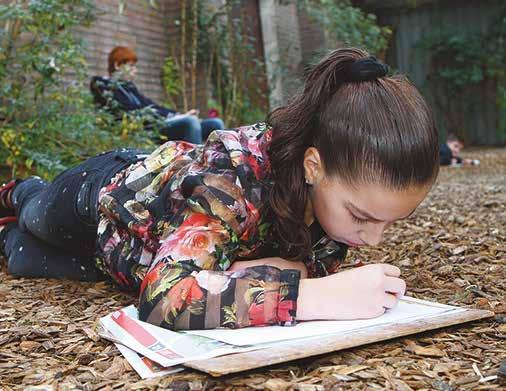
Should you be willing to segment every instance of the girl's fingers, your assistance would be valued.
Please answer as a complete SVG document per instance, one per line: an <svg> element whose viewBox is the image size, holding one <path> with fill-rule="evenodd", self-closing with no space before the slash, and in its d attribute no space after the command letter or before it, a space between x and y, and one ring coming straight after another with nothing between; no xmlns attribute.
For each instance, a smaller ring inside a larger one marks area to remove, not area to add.
<svg viewBox="0 0 506 391"><path fill-rule="evenodd" d="M388 276L395 277L399 277L401 272L399 268L395 266L387 264L382 264L382 266L384 273Z"/></svg>
<svg viewBox="0 0 506 391"><path fill-rule="evenodd" d="M398 300L396 296L392 294L388 293L385 293L383 300L383 307L384 307L388 309L394 308L398 301Z"/></svg>
<svg viewBox="0 0 506 391"><path fill-rule="evenodd" d="M405 281L399 278L393 277L386 277L385 279L385 283L384 288L386 292L394 294L399 298L403 296L405 293L406 289L406 285Z"/></svg>

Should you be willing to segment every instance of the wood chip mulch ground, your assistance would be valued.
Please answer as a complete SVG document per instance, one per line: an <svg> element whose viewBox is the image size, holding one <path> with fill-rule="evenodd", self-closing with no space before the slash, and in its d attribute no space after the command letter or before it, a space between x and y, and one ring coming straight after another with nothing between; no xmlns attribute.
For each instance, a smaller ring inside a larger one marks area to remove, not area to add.
<svg viewBox="0 0 506 391"><path fill-rule="evenodd" d="M482 160L479 167L443 168L437 185L415 215L391 228L382 247L354 252L350 256L368 260L390 262L401 267L408 284L408 295L455 305L494 310L496 318L370 345L221 378L213 378L192 370L159 379L142 381L110 342L100 340L94 329L98 318L135 301L132 297L120 293L107 283L91 284L58 281L13 279L6 274L5 262L0 262L0 389L53 390L171 389L178 390L299 390L303 391L324 390L506 390L505 378L496 377L500 365L506 358L506 148L469 151L467 155Z"/></svg>

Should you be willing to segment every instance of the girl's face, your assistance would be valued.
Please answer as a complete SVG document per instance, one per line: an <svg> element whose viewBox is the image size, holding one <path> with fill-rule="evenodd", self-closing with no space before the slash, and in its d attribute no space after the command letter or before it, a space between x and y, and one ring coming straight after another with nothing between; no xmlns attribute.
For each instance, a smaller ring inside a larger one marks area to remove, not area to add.
<svg viewBox="0 0 506 391"><path fill-rule="evenodd" d="M448 141L447 144L451 151L453 156L456 157L460 155L460 152L463 147L463 144L459 141Z"/></svg>
<svg viewBox="0 0 506 391"><path fill-rule="evenodd" d="M306 154L305 163L306 179L311 184L309 212L307 216L317 219L324 231L334 240L355 247L369 245L373 246L379 244L382 240L384 231L394 222L409 217L426 196L432 185L422 186L416 186L403 190L392 190L384 186L373 184L358 184L353 187L345 184L336 177L325 175L320 162L318 167L319 154L315 148L309 148L315 150ZM314 151L318 154L315 159Z"/></svg>
<svg viewBox="0 0 506 391"><path fill-rule="evenodd" d="M132 62L129 62L125 63L118 67L116 67L116 72L120 73L122 79L132 81L134 80L137 72L137 68L136 63L131 61Z"/></svg>

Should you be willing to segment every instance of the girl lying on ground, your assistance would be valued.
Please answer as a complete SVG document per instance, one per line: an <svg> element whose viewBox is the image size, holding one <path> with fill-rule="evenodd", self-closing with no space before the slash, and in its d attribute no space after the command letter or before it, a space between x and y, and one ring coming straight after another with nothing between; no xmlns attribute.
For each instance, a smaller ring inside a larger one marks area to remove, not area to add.
<svg viewBox="0 0 506 391"><path fill-rule="evenodd" d="M338 272L349 246L378 245L385 229L397 220L408 217L427 195L438 173L438 138L429 109L420 94L403 76L387 77L387 67L362 50L350 48L332 51L308 75L303 91L287 105L273 111L265 123L212 133L204 146L181 142L168 142L147 156L129 149L101 154L58 176L51 184L36 178L11 181L0 194L4 227L0 235L1 247L8 261L9 272L15 276L97 280L105 273L124 289L139 294L140 319L169 329L234 328L272 324L293 325L299 320L326 319L354 319L376 317L395 305L406 289L398 268L387 264L374 264Z"/></svg>

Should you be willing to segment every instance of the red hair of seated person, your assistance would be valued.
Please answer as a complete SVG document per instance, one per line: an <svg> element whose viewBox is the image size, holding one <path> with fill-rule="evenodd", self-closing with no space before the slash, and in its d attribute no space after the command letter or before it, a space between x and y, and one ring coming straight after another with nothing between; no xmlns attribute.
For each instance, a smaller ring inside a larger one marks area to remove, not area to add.
<svg viewBox="0 0 506 391"><path fill-rule="evenodd" d="M120 66L126 63L132 62L137 63L137 57L134 51L128 47L122 46L117 46L109 53L108 60L108 71L110 76L116 69L116 65Z"/></svg>

